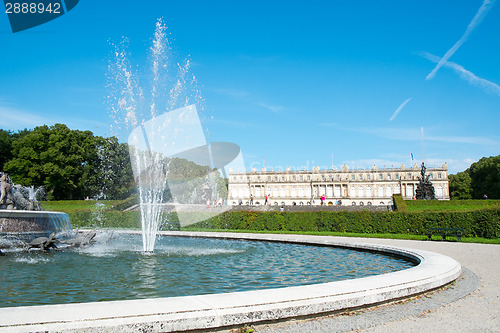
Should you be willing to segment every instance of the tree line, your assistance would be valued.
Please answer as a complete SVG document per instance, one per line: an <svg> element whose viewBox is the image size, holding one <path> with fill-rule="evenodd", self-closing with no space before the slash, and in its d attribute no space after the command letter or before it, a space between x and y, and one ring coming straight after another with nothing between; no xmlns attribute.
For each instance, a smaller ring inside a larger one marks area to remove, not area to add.
<svg viewBox="0 0 500 333"><path fill-rule="evenodd" d="M454 175L449 175L449 181L450 197L453 199L482 199L486 197L492 199L500 199L500 155L497 156L485 157L474 163L467 169Z"/></svg>
<svg viewBox="0 0 500 333"><path fill-rule="evenodd" d="M96 136L90 131L71 130L66 125L56 124L52 126L40 126L30 130L26 129L15 133L8 131L0 130L0 169L9 174L11 179L14 183L26 186L45 187L46 199L63 200L93 198L103 193L110 199L122 199L130 195L134 188L134 183L127 144L119 143L116 137L107 138Z"/></svg>
<svg viewBox="0 0 500 333"><path fill-rule="evenodd" d="M74 200L90 198L124 199L137 192L130 160L128 143L119 143L116 137L107 138L94 135L91 131L70 130L65 124L56 124L52 126L43 125L30 130L26 129L15 133L0 129L0 171L7 172L14 183L26 186L45 187L46 200ZM173 182L185 184L176 194L179 200L188 202L193 193L197 193L199 197L208 190L211 194L214 189L206 189L206 177L210 174L216 177L210 181L216 187L215 192L219 196L227 196L227 180L220 177L218 172L212 173L209 167L197 165L184 159L164 159L169 166L169 179ZM171 201L171 195L167 188L164 198Z"/></svg>

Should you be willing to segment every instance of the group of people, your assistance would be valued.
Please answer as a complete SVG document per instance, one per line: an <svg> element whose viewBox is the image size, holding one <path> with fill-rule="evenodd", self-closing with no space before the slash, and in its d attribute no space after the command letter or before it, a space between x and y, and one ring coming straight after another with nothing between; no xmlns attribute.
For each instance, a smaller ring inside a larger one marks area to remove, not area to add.
<svg viewBox="0 0 500 333"><path fill-rule="evenodd" d="M271 195L269 194L270 195L266 195L265 198L264 205L271 205ZM320 197L320 201L322 206L325 205L326 198L325 195L321 195ZM254 199L252 193L250 196L249 205L253 205L254 203ZM335 205L342 205L342 200L336 200ZM314 195L312 198L312 203L314 204L315 202ZM243 202L240 198L239 203L240 206L241 204L242 206ZM295 201L292 205L296 205Z"/></svg>
<svg viewBox="0 0 500 333"><path fill-rule="evenodd" d="M217 199L219 200L214 199L213 201L209 200L211 199L207 200L207 208L214 207L222 207L224 203L223 199L221 198Z"/></svg>
<svg viewBox="0 0 500 333"><path fill-rule="evenodd" d="M326 198L325 199L325 195L321 195L320 199L321 203L322 207L323 206Z"/></svg>
<svg viewBox="0 0 500 333"><path fill-rule="evenodd" d="M271 198L270 194L265 196L265 200L264 205L268 205L269 204L270 206L271 202L270 204L270 198Z"/></svg>
<svg viewBox="0 0 500 333"><path fill-rule="evenodd" d="M271 205L271 195L269 194L265 196L265 200L264 205ZM251 193L250 198L249 204L252 205L254 204L254 201L253 196Z"/></svg>

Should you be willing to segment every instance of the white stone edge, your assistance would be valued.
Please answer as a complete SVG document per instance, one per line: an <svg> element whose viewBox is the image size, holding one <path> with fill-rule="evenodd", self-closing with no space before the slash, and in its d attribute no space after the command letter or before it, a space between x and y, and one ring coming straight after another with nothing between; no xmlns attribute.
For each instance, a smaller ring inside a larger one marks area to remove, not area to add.
<svg viewBox="0 0 500 333"><path fill-rule="evenodd" d="M40 211L18 210L0 210L0 218L23 218L43 217L46 215L67 215L66 213L53 211Z"/></svg>
<svg viewBox="0 0 500 333"><path fill-rule="evenodd" d="M386 274L356 279L312 285L229 293L165 298L35 306L0 308L0 332L13 332L52 331L105 332L158 331L165 332L215 328L256 322L276 320L332 312L344 309L360 307L410 296L443 286L459 277L461 273L461 265L451 258L440 254L421 250L381 245L344 241L340 242L335 237L280 234L256 234L200 232L161 232L165 235L188 237L201 237L290 242L336 246L389 253L407 257L420 262L417 266L404 270ZM134 231L123 231L129 233Z"/></svg>

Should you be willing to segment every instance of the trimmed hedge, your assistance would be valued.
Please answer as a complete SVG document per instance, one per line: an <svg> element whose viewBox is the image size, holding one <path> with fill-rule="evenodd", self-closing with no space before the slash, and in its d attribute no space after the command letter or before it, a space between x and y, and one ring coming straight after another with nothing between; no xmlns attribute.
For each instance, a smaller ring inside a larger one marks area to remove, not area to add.
<svg viewBox="0 0 500 333"><path fill-rule="evenodd" d="M393 201L395 209L396 210L402 212L407 212L408 210L408 208L406 202L402 197L402 195L398 194L394 194L393 197Z"/></svg>
<svg viewBox="0 0 500 333"><path fill-rule="evenodd" d="M73 228L79 228L83 227L88 228L98 228L102 227L111 228L140 228L141 226L140 212L134 211L130 212L112 211L94 212L87 210L82 210L78 211L68 212L69 217Z"/></svg>
<svg viewBox="0 0 500 333"><path fill-rule="evenodd" d="M119 211L104 211L99 213L86 210L68 212L71 223L74 228L116 228L139 229L141 228L141 215L140 211L129 211L125 212ZM166 213L160 227L163 230L179 230L179 223L176 213Z"/></svg>
<svg viewBox="0 0 500 333"><path fill-rule="evenodd" d="M442 227L465 228L465 237L500 238L500 209L485 209L465 212L363 212L332 212L328 211L312 212L261 212L243 211L227 212L202 222L197 223L186 228L197 229L233 230L278 231L323 231L353 233L385 233L423 235L430 227Z"/></svg>

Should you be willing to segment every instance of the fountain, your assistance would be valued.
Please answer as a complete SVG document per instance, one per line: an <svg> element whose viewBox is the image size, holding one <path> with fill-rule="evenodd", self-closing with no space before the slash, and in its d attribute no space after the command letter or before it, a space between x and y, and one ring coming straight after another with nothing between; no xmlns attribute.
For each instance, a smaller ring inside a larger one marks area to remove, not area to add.
<svg viewBox="0 0 500 333"><path fill-rule="evenodd" d="M40 194L43 190L39 188L35 190L33 186L29 187L25 187L13 184L6 173L2 173L0 177L0 187L1 191L0 200L0 236L1 238L0 247L7 247L24 242L28 243L38 237L48 237L51 233L55 233L59 237L68 237L73 235L72 227L67 214L58 212L43 211L37 199L37 194Z"/></svg>
<svg viewBox="0 0 500 333"><path fill-rule="evenodd" d="M108 67L108 79L110 112L116 136L127 135L133 172L139 191L143 245L144 252L153 252L157 233L164 220L164 211L167 201L174 205L177 215L182 226L202 221L229 209L228 206L209 211L204 209L206 201L227 200L220 193L219 180L227 175L226 169L233 168L244 170L244 164L239 147L235 144L224 142L207 143L198 112L198 106L202 104L201 94L196 86L196 78L189 73L190 60L186 60L183 65L177 64L176 68L171 68L170 54L171 48L165 26L162 21L158 19L149 57L151 73L136 72L129 59L129 55L126 49L126 40L115 46L115 51ZM177 74L174 79L170 74L177 69ZM183 166L178 166L180 160Z"/></svg>

